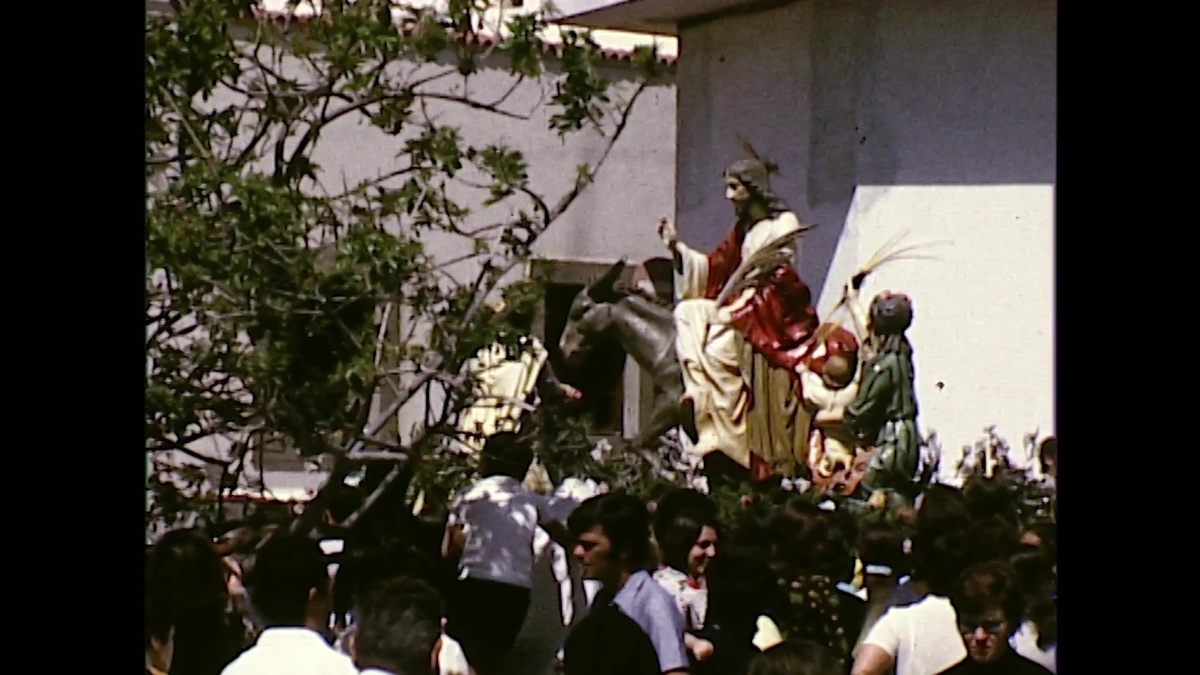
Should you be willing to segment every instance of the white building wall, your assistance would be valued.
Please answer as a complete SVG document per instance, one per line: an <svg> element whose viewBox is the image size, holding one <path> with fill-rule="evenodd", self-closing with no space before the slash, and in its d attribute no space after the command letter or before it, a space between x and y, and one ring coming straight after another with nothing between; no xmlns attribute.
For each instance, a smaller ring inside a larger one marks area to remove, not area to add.
<svg viewBox="0 0 1200 675"><path fill-rule="evenodd" d="M952 462L962 445L973 442L990 423L1014 445L1028 432L1053 433L1053 258L1056 102L1056 3L1041 0L812 0L754 14L727 17L681 30L678 87L677 219L683 238L696 246L712 247L724 236L733 219L720 184L723 167L740 157L738 134L781 165L773 186L805 219L819 224L800 247L799 268L826 313L836 303L848 276L896 233L912 230L912 241L953 240L933 250L940 262L896 263L867 283L867 293L886 288L913 296L917 314L911 335L917 355L918 391L925 430L937 429Z"/></svg>

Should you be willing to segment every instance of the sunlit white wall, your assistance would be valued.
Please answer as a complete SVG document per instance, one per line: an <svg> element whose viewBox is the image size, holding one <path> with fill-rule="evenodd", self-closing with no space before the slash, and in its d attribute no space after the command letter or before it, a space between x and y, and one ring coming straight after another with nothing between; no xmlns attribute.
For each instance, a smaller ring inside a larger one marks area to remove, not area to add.
<svg viewBox="0 0 1200 675"><path fill-rule="evenodd" d="M923 245L920 253L937 259L900 260L883 265L866 282L862 291L864 307L877 292L888 290L909 295L914 303L914 320L909 335L915 351L917 388L924 431L936 429L947 450L946 462L955 460L962 445L979 438L984 427L996 423L998 433L1019 451L1022 436L1039 429L1044 435L1054 431L1054 250L1053 190L1052 186L862 186L858 187L818 305L821 317L845 318L830 312L842 296L841 283L892 242Z"/></svg>
<svg viewBox="0 0 1200 675"><path fill-rule="evenodd" d="M732 225L732 210L723 197L721 171L740 157L739 135L781 166L772 186L805 220L819 224L799 247L798 268L827 313L849 275L897 232L913 230L913 241L951 239L954 244L932 249L943 261L885 267L868 285L867 292L887 288L912 295L917 309L913 333L923 427L937 430L950 463L991 424L1015 447L1028 432L1053 433L1053 188L1056 178L1057 3L1042 0L808 0L761 12L725 17L681 29L677 78L678 104L676 217L683 240L702 249L716 245Z"/></svg>

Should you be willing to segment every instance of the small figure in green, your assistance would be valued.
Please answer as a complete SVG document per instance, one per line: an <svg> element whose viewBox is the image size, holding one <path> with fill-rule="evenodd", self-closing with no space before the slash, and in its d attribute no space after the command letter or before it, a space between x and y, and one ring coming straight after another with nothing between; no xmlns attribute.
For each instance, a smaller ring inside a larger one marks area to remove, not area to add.
<svg viewBox="0 0 1200 675"><path fill-rule="evenodd" d="M861 485L866 494L885 492L890 506L911 505L922 488L923 476L919 476L922 440L917 423L918 407L914 383L913 349L905 334L913 319L913 305L906 295L883 292L873 299L866 317L867 345L861 383L856 399L847 407L844 416L844 427L865 445L874 445L874 452ZM847 299L853 309L857 309L857 283L847 285Z"/></svg>

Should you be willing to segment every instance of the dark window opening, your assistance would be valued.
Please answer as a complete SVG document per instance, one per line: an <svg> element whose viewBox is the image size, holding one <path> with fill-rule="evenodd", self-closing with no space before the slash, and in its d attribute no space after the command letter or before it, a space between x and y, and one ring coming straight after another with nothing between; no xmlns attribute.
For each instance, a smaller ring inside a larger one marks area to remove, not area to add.
<svg viewBox="0 0 1200 675"><path fill-rule="evenodd" d="M563 382L578 388L584 394L580 404L586 414L592 416L592 433L622 435L623 377L626 353L615 340L607 339L597 343L587 360L574 369L566 363L559 348L559 341L566 324L572 301L585 286L579 284L551 283L546 287L544 335L550 362L557 377Z"/></svg>

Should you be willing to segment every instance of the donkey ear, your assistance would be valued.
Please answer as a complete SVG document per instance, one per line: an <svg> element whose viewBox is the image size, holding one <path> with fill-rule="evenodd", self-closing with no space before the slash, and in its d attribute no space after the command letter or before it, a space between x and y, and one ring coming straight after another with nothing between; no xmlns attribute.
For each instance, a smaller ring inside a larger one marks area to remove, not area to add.
<svg viewBox="0 0 1200 675"><path fill-rule="evenodd" d="M603 302L612 295L615 283L620 278L626 267L626 257L619 260L611 267L598 279L588 286L587 293L594 300L598 302Z"/></svg>

